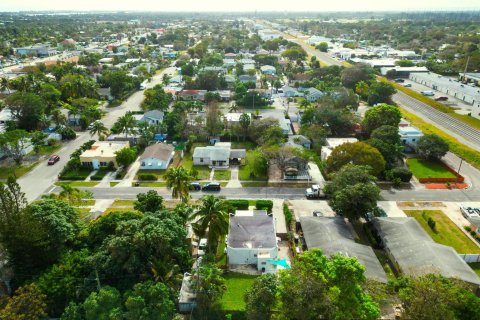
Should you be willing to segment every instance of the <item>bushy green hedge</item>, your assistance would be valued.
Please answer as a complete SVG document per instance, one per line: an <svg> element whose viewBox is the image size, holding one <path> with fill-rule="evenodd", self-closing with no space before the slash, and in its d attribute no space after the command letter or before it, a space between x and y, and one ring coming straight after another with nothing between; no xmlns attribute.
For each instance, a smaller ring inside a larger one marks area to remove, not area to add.
<svg viewBox="0 0 480 320"><path fill-rule="evenodd" d="M138 180L143 181L155 181L157 180L157 176L153 174L139 174L138 176Z"/></svg>
<svg viewBox="0 0 480 320"><path fill-rule="evenodd" d="M411 179L413 174L412 173L408 168L400 167L396 167L392 169L388 171L387 170L386 176L389 181L392 181L397 178L401 180L403 182L409 182Z"/></svg>
<svg viewBox="0 0 480 320"><path fill-rule="evenodd" d="M235 210L248 210L249 208L249 202L248 200L238 199L234 199L232 200L227 200L227 203Z"/></svg>
<svg viewBox="0 0 480 320"><path fill-rule="evenodd" d="M284 204L283 206L283 210L285 217L288 228L290 226L293 219L293 215L289 208L288 209L288 205Z"/></svg>
<svg viewBox="0 0 480 320"><path fill-rule="evenodd" d="M256 209L261 210L265 210L269 213L273 212L272 211L273 205L273 201L269 200L257 200L255 205Z"/></svg>

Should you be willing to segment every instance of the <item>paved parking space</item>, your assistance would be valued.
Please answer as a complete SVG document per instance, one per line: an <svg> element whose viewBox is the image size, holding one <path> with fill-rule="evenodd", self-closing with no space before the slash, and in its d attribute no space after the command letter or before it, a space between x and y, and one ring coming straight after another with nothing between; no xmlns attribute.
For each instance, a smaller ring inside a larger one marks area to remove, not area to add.
<svg viewBox="0 0 480 320"><path fill-rule="evenodd" d="M335 216L335 212L332 209L328 204L327 201L315 200L289 200L289 202L292 206L297 220L302 216L312 216L314 211L318 211L322 212L324 216L328 216L332 217Z"/></svg>
<svg viewBox="0 0 480 320"><path fill-rule="evenodd" d="M398 206L396 201L380 201L376 204L386 212L388 217L406 217L406 215Z"/></svg>

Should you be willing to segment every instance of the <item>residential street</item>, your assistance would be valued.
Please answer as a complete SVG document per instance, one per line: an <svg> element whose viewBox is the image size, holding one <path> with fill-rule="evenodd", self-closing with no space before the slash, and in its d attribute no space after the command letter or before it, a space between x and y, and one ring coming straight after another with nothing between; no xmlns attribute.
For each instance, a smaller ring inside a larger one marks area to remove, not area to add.
<svg viewBox="0 0 480 320"><path fill-rule="evenodd" d="M60 156L60 161L52 166L48 166L46 160L38 165L31 171L17 180L26 196L28 201L30 202L40 197L43 193L48 192L52 185L56 180L58 175L69 159L71 153L83 144L92 138L88 132L77 133L77 138L74 140L65 144L63 148L56 153ZM140 110L140 105L143 100L143 91L138 91L133 94L123 103L119 107L104 109L108 113L101 119L107 127L111 127L119 117L123 115L128 111ZM162 82L162 78L164 74L174 74L175 67L168 67L161 73L153 77L151 82L146 86L149 88Z"/></svg>

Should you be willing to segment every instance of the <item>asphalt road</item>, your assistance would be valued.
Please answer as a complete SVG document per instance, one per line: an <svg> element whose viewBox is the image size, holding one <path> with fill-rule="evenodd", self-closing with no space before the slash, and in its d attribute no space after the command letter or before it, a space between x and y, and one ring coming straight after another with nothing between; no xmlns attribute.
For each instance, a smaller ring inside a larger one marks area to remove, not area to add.
<svg viewBox="0 0 480 320"><path fill-rule="evenodd" d="M43 194L50 191L53 187L52 185L57 179L58 175L68 161L72 153L84 143L92 139L88 132L79 132L75 140L65 143L64 147L56 153L60 156L60 161L52 166L48 166L46 161L40 162L35 168L25 175L18 179L18 182L26 196L29 202L33 201L38 198ZM104 110L108 113L101 119L107 127L111 127L119 117L124 115L128 111L140 110L140 105L143 100L143 91L137 91L129 97L126 101L116 108L108 108ZM159 74L154 76L151 82L147 84L147 89L162 82L163 73L172 74L175 72L175 68L169 67Z"/></svg>
<svg viewBox="0 0 480 320"><path fill-rule="evenodd" d="M464 202L480 201L480 189L454 190L431 190L425 189L423 190L390 190L381 192L381 200L386 201L441 201ZM286 199L293 200L300 199L305 200L304 188L249 187L251 188L232 188L228 189L224 188L219 192L210 192L194 191L190 194L195 200L208 194L212 194L230 199ZM150 190L155 190L166 199L171 199L171 192L166 188L125 187L103 188L79 188L91 191L95 199L136 199L137 193L144 193ZM54 192L58 192L62 189L55 186Z"/></svg>
<svg viewBox="0 0 480 320"><path fill-rule="evenodd" d="M437 110L418 100L409 96L402 92L398 91L392 98L397 103L403 107L408 111L417 115L447 132L461 141L461 142L474 149L480 151L480 130L476 129L465 123L442 112Z"/></svg>

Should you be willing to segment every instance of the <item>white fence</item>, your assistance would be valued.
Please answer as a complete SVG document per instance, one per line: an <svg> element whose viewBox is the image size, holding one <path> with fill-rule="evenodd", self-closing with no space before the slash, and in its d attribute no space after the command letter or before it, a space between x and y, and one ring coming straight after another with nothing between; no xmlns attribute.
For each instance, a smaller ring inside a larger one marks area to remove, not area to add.
<svg viewBox="0 0 480 320"><path fill-rule="evenodd" d="M470 263L480 262L480 254L459 254L459 255L465 262Z"/></svg>

